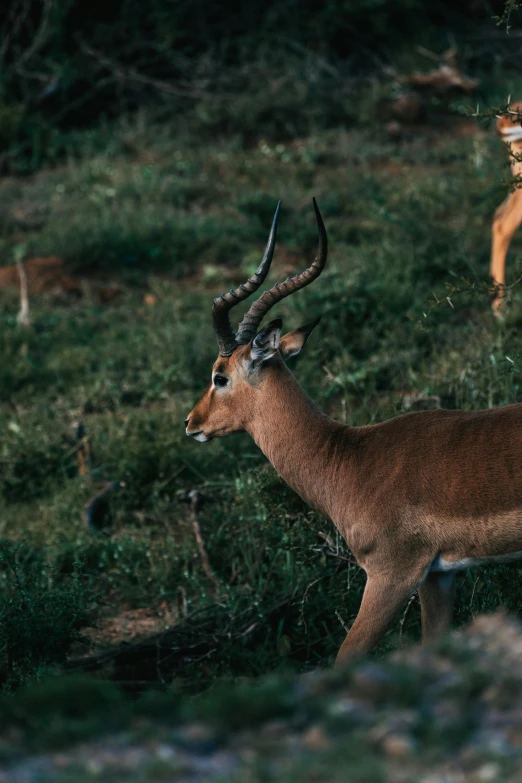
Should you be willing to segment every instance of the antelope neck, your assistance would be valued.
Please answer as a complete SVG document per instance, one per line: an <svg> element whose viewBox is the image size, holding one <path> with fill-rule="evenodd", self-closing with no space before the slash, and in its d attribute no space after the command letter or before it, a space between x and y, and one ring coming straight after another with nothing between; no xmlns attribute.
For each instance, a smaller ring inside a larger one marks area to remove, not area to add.
<svg viewBox="0 0 522 783"><path fill-rule="evenodd" d="M348 453L350 428L342 425L320 412L309 397L305 394L285 365L273 370L256 393L254 414L248 423L246 429L282 478L308 503L326 516L332 517L334 509L330 506L339 480L340 458L339 448L342 447L345 473Z"/></svg>

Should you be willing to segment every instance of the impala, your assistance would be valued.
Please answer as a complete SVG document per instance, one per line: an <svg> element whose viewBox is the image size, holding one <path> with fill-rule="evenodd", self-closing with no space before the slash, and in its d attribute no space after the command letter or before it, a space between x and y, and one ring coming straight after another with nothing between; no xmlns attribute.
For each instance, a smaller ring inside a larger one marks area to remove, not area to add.
<svg viewBox="0 0 522 783"><path fill-rule="evenodd" d="M493 309L496 314L500 313L505 298L505 273L506 257L511 239L522 221L522 191L520 187L516 187L498 208L495 213L492 226L492 247L491 254L490 275L495 286L495 295L493 301ZM509 148L511 157L511 166L513 177L520 177L522 173L522 129L521 124L522 102L511 104L507 114L500 116L497 121L497 131Z"/></svg>
<svg viewBox="0 0 522 783"><path fill-rule="evenodd" d="M246 283L214 300L212 320L220 349L209 384L185 422L187 434L203 442L232 433L248 431L284 480L309 504L334 522L367 576L361 608L337 656L337 661L371 650L415 591L419 590L423 640L429 640L449 627L453 609L455 573L476 564L505 562L522 556L522 404L474 412L436 410L406 414L376 425L353 427L343 425L322 414L297 383L285 362L302 350L319 319L281 336L281 319L273 320L258 331L263 317L277 302L314 281L326 266L328 240L319 209L313 200L319 234L319 251L310 268L265 292L251 306L234 334L228 317L231 308L257 290L266 277L273 256L279 207L276 211L264 257L256 273Z"/></svg>

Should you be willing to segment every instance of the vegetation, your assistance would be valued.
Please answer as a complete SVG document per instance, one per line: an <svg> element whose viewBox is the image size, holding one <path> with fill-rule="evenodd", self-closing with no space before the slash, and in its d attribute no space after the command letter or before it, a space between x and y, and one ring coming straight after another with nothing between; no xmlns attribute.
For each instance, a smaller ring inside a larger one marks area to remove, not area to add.
<svg viewBox="0 0 522 783"><path fill-rule="evenodd" d="M492 318L487 277L491 215L509 186L508 158L486 122L481 128L466 105L502 106L519 81L507 44L502 52L491 35L491 68L483 72L471 32L497 28L478 4L439 4L436 11L416 2L327 4L312 28L297 20L292 3L242 4L226 40L213 4L180 4L120 2L113 20L81 2L34 4L28 0L3 13L3 74L0 80L0 138L4 151L0 189L0 267L54 256L58 276L30 289L31 326L17 323L18 288L0 289L0 649L1 721L14 714L23 731L55 734L62 742L91 733L101 711L115 730L129 725L128 695L161 685L167 695L142 694L136 714L189 710L181 693L205 690L209 684L278 671L280 678L330 663L359 607L364 578L332 524L312 511L281 481L246 434L201 445L185 438L183 421L206 383L217 348L210 321L211 299L257 268L277 199L284 201L272 280L302 269L315 252L316 236L310 198L317 196L331 241L329 266L316 285L277 305L288 330L320 314L323 320L294 366L297 378L325 412L350 425L373 423L426 404L475 409L520 401L522 304L515 241L508 271L512 284L503 321ZM406 71L428 69L425 51L397 39L396 30L423 30L415 42L442 51L452 30L460 63L481 81L472 99L427 93L422 123L392 129L388 123ZM459 577L457 624L500 606L519 612L522 599L518 565L474 570ZM247 720L245 704L255 704L253 723L287 714L288 704L273 697L284 679L252 698L249 686L212 691L204 704L227 704L227 714ZM419 638L419 610L414 598L377 653ZM85 508L108 482L125 482L110 498L104 527L87 526ZM47 679L49 667L97 670L95 678ZM71 696L49 721L48 706L63 698L64 681ZM203 496L201 508L185 502L193 489ZM79 702L86 707L78 722L70 719ZM111 41L111 61L101 56Z"/></svg>
<svg viewBox="0 0 522 783"><path fill-rule="evenodd" d="M173 623L216 602L230 620L247 610L259 632L213 650L204 666L196 659L189 679L264 672L282 664L300 669L329 662L359 606L364 579L332 525L310 510L281 482L246 435L202 445L187 440L182 422L206 382L216 348L210 321L211 297L256 268L277 195L284 205L273 275L281 277L311 258L316 241L310 195L315 194L324 213L331 243L330 265L319 283L281 304L279 312L288 328L322 313L322 324L295 367L296 376L325 412L350 424L372 423L400 413L410 396L438 395L446 407L479 408L519 400L519 291L515 286L504 323L491 318L487 281L489 218L502 193L498 172L506 163L497 140L484 131L462 139L449 130L434 141L424 134L404 144L380 138L372 129L325 131L291 144L262 144L244 152L225 142L201 149L142 126L132 131L142 146L135 155L111 154L121 131L116 127L106 150L41 174L35 180L8 180L3 191L4 226L2 253L6 262L23 246L27 255L57 253L71 274L118 277L127 283L119 298L104 306L91 294L72 301L51 295L31 297L32 326L25 330L16 325L17 293L3 293L1 342L3 447L0 478L3 537L38 552L50 568L67 576L79 561L100 599L113 610L167 606ZM516 611L521 598L517 570L508 567L473 572L460 578L458 620L500 604ZM99 482L122 480L127 486L112 498L113 524L96 534L85 526L83 507ZM218 587L204 570L188 507L178 497L194 487L212 499L197 513L204 544ZM91 476L79 475L73 424L79 418L87 428L91 449ZM41 225L14 225L21 202L28 215L46 210ZM418 613L413 605L400 629L406 638L418 634Z"/></svg>
<svg viewBox="0 0 522 783"><path fill-rule="evenodd" d="M89 609L90 593L82 584L76 569L65 582L52 575L38 550L28 551L21 545L14 545L4 540L0 546L0 561L2 585L2 602L0 606L0 653L5 664L5 675L7 688L14 688L29 677L38 677L41 669L50 664L62 663L73 642L80 638L80 629L93 622L93 613Z"/></svg>
<svg viewBox="0 0 522 783"><path fill-rule="evenodd" d="M522 684L519 669L521 627L500 616L478 620L465 632L427 649L409 648L380 663L364 663L342 670L317 672L304 678L277 676L215 688L200 697L187 699L173 688L143 695L131 702L116 685L85 677L53 677L13 695L0 695L0 770L7 779L35 780L68 783L93 780L142 781L188 779L261 783L327 780L333 783L348 779L361 783L392 781L411 783L424 779L514 782L520 779L522 756L518 740L522 724L519 707Z"/></svg>
<svg viewBox="0 0 522 783"><path fill-rule="evenodd" d="M208 3L192 0L184 2L117 0L109 4L70 0L12 0L0 10L0 163L6 171L34 171L46 162L59 162L72 152L79 155L85 144L84 128L91 129L91 144L96 147L109 124L132 112L146 111L177 135L188 134L203 144L212 143L217 136L233 137L243 146L267 137L278 142L309 134L316 130L383 116L375 98L397 91L396 72L426 66L426 48L436 53L457 46L462 66L477 72L488 62L489 80L504 66L517 70L519 55L516 36L498 35L491 15L497 11L502 28L515 24L517 5L510 1L468 0L427 4L417 0L381 0L333 1L319 7L308 0L300 3L298 15L293 0L254 0L248 3Z"/></svg>

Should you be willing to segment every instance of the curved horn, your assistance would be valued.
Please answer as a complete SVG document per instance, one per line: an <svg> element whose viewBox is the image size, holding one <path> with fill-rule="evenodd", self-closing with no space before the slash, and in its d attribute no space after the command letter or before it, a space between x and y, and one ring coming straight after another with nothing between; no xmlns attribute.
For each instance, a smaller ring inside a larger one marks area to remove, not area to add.
<svg viewBox="0 0 522 783"><path fill-rule="evenodd" d="M256 291L266 278L273 258L281 201L277 205L264 255L262 260L256 272L246 282L235 289L231 289L228 293L223 293L218 297L214 299L212 313L214 329L218 340L220 356L229 357L239 344L231 326L228 313L230 309Z"/></svg>
<svg viewBox="0 0 522 783"><path fill-rule="evenodd" d="M293 277L289 277L286 281L277 284L269 290L264 292L260 298L253 302L240 324L235 338L238 344L246 344L253 339L262 320L268 311L279 301L314 281L321 273L325 266L327 258L327 235L320 211L314 197L313 202L319 234L319 247L316 257L311 266Z"/></svg>

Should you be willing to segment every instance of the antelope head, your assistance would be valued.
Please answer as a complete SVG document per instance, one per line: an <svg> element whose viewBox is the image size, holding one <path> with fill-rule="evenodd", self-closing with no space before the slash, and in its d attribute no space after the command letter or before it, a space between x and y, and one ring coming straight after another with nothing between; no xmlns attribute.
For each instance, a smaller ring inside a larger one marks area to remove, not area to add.
<svg viewBox="0 0 522 783"><path fill-rule="evenodd" d="M262 319L277 302L309 284L320 275L325 266L327 257L327 235L321 215L314 198L313 202L319 235L319 250L312 265L299 274L277 284L252 303L235 333L230 325L229 310L256 291L266 278L273 258L280 207L280 202L277 206L264 256L256 272L246 282L215 299L212 312L214 329L219 347L219 355L213 366L210 383L185 421L187 434L202 442L232 433L245 431L262 401L261 395L269 382L286 373L285 360L301 351L319 319L281 337L281 319L273 320L258 332Z"/></svg>

